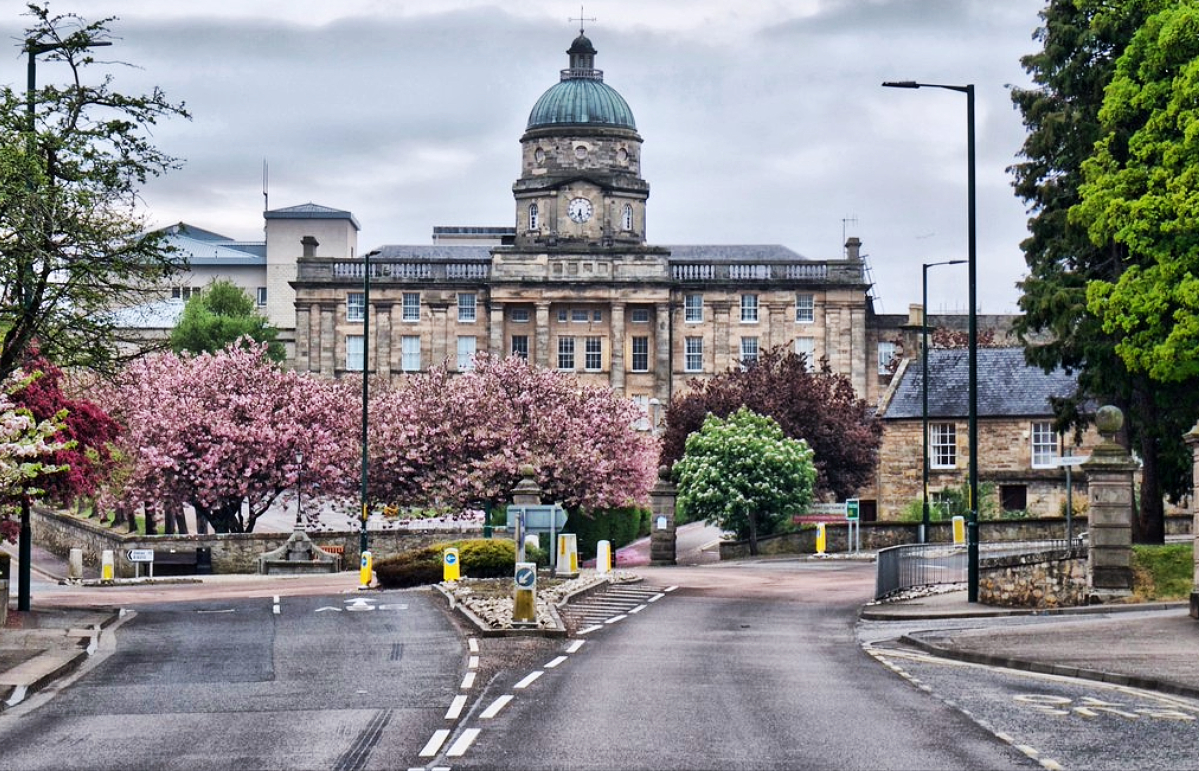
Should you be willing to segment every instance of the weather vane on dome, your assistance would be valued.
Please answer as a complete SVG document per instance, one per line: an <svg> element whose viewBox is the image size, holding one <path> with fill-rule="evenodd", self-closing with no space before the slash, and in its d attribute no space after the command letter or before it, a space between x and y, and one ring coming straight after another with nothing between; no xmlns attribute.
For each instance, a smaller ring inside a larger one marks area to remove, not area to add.
<svg viewBox="0 0 1199 771"><path fill-rule="evenodd" d="M571 22L578 21L580 22L580 35L584 34L583 22L588 21L597 21L596 17L587 17L583 16L584 10L584 6L580 5L580 17L576 19L572 17L567 20Z"/></svg>

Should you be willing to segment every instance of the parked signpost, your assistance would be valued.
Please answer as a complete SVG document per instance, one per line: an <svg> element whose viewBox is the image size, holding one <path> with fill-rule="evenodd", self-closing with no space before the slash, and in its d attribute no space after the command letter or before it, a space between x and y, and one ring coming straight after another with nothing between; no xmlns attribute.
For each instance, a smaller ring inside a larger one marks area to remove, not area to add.
<svg viewBox="0 0 1199 771"><path fill-rule="evenodd" d="M140 577L141 565L148 564L148 577L153 579L153 573L154 551L151 549L131 549L126 552L127 559L135 565L135 577Z"/></svg>
<svg viewBox="0 0 1199 771"><path fill-rule="evenodd" d="M1073 536L1072 507L1072 470L1073 466L1081 464L1089 460L1089 456L1064 456L1056 460L1057 465L1066 468L1066 480L1067 496L1065 516L1066 520L1067 542L1068 546L1072 546Z"/></svg>
<svg viewBox="0 0 1199 771"><path fill-rule="evenodd" d="M845 503L845 517L847 521L849 542L847 544L847 551L851 547L854 553L860 552L860 499L847 499Z"/></svg>

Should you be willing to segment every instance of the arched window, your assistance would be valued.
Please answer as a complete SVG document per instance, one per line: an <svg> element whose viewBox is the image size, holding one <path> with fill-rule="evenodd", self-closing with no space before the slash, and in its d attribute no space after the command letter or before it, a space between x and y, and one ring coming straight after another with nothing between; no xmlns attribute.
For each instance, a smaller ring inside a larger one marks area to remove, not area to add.
<svg viewBox="0 0 1199 771"><path fill-rule="evenodd" d="M537 204L530 204L528 211L528 230L533 231L537 230L539 226L539 212Z"/></svg>
<svg viewBox="0 0 1199 771"><path fill-rule="evenodd" d="M622 229L625 231L633 231L633 210L631 204L625 204L623 208L622 217Z"/></svg>

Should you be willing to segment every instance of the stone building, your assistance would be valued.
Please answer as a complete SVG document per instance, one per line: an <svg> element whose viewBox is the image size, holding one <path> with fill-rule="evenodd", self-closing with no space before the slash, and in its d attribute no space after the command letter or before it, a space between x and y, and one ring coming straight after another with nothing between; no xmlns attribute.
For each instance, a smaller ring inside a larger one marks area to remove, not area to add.
<svg viewBox="0 0 1199 771"><path fill-rule="evenodd" d="M650 185L641 175L642 141L629 105L595 67L596 49L582 33L568 49L569 66L533 106L521 140L520 171L513 187L513 228L439 228L432 245L386 245L370 253L370 305L364 307L364 262L338 247L326 250L325 239L307 239L295 282L295 369L334 377L366 368L388 378L437 366L466 370L475 354L517 355L543 366L576 373L583 382L607 384L645 406L683 389L690 378L709 376L752 360L769 347L786 345L816 360L827 357L833 369L850 377L858 392L874 403L890 376L880 364L880 341L871 326L870 289L858 239L849 237L843 254L830 259L811 260L782 246L652 245L647 241ZM364 344L364 320L369 316L369 345Z"/></svg>
<svg viewBox="0 0 1199 771"><path fill-rule="evenodd" d="M1076 378L1060 369L1050 373L1026 364L1021 348L983 348L978 351L979 399L978 404L979 482L993 484L1000 510L1023 511L1035 516L1061 516L1066 509L1066 472L1057 462L1063 456L1087 456L1099 439L1092 428L1076 446L1072 434L1062 435L1054 430L1051 398L1071 396L1077 388ZM919 358L902 360L878 410L885 426L874 487L861 496L877 501L878 519L896 519L910 502L920 500L923 474L923 365ZM968 476L968 353L967 349L930 349L928 358L929 474L930 500L936 500L943 490L962 487ZM1081 474L1073 474L1075 510L1085 501L1085 488Z"/></svg>

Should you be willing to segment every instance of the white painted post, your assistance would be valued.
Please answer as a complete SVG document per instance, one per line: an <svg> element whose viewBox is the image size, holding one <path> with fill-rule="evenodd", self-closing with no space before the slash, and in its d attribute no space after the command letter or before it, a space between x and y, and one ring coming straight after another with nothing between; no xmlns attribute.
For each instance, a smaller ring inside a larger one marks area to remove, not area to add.
<svg viewBox="0 0 1199 771"><path fill-rule="evenodd" d="M597 574L602 575L609 573L612 569L612 562L611 545L609 541L605 540L601 540L597 544L596 570Z"/></svg>

